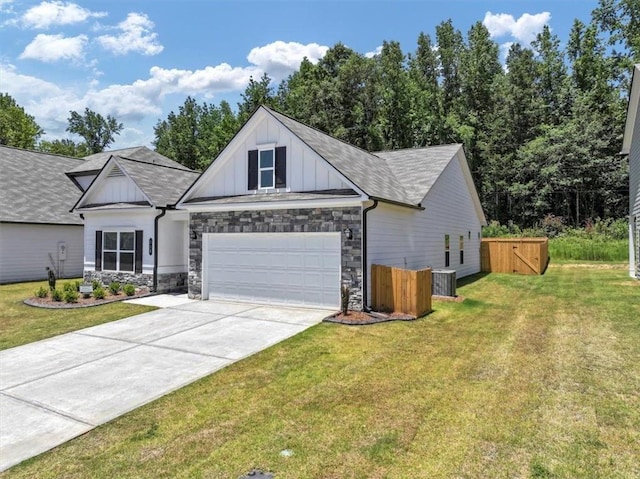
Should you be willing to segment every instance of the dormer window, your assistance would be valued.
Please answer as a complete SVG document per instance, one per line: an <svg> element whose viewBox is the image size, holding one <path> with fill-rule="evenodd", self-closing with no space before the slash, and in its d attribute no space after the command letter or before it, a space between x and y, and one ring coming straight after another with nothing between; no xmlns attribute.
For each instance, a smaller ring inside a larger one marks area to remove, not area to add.
<svg viewBox="0 0 640 479"><path fill-rule="evenodd" d="M275 172L274 149L266 149L264 150L259 150L259 189L273 188L275 184Z"/></svg>
<svg viewBox="0 0 640 479"><path fill-rule="evenodd" d="M286 188L286 146L279 147L272 145L259 145L259 149L248 151L248 190L270 190L282 188Z"/></svg>

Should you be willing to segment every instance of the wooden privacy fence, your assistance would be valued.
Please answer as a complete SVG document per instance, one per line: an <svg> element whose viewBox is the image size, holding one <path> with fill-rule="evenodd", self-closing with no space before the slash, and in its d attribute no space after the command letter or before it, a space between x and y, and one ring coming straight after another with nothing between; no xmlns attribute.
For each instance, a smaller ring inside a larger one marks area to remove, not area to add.
<svg viewBox="0 0 640 479"><path fill-rule="evenodd" d="M374 310L400 312L419 317L431 312L432 287L431 282L431 269L417 270L409 270L379 265L372 265L371 269L372 285L372 306Z"/></svg>
<svg viewBox="0 0 640 479"><path fill-rule="evenodd" d="M543 274L548 264L548 240L545 236L541 238L483 238L481 244L481 268L483 272L494 272L528 274Z"/></svg>

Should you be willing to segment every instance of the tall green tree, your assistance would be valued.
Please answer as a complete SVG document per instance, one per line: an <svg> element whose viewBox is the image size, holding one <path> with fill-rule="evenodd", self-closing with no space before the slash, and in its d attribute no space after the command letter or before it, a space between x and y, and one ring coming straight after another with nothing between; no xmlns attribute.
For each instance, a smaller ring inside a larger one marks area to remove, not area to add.
<svg viewBox="0 0 640 479"><path fill-rule="evenodd" d="M450 19L436 26L436 42L441 74L440 79L442 91L442 108L445 124L444 132L441 142L453 142L460 141L460 136L465 133L461 129L464 113L462 91L462 81L460 72L464 48L464 42L461 32L454 27Z"/></svg>
<svg viewBox="0 0 640 479"><path fill-rule="evenodd" d="M37 146L38 151L73 157L81 158L89 155L92 153L84 142L79 142L77 143L70 139L58 139L51 141L41 141Z"/></svg>
<svg viewBox="0 0 640 479"><path fill-rule="evenodd" d="M118 122L115 118L108 114L106 118L100 114L85 107L85 111L82 115L75 111L70 111L70 115L68 119L68 126L65 131L76 134L83 138L88 148L91 153L98 153L104 151L115 139L115 135L119 135L123 128L123 124Z"/></svg>
<svg viewBox="0 0 640 479"><path fill-rule="evenodd" d="M241 95L242 101L238 105L238 116L241 123L244 123L260 105L273 106L277 97L276 96L271 85L272 80L265 72L258 81L250 77L249 83L245 90Z"/></svg>
<svg viewBox="0 0 640 479"><path fill-rule="evenodd" d="M26 113L22 107L7 93L0 93L0 145L10 146L19 148L30 149L34 148L38 139L44 132L42 128L37 124L33 116Z"/></svg>

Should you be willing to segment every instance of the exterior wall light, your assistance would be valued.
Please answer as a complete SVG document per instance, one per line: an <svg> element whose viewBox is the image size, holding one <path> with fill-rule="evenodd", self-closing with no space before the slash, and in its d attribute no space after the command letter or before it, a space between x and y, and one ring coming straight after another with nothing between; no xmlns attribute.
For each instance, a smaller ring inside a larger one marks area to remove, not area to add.
<svg viewBox="0 0 640 479"><path fill-rule="evenodd" d="M197 232L196 230L192 230L191 237L193 240L197 240L198 236L197 237Z"/></svg>
<svg viewBox="0 0 640 479"><path fill-rule="evenodd" d="M345 237L347 240L351 240L353 237L352 231L348 226L343 232Z"/></svg>

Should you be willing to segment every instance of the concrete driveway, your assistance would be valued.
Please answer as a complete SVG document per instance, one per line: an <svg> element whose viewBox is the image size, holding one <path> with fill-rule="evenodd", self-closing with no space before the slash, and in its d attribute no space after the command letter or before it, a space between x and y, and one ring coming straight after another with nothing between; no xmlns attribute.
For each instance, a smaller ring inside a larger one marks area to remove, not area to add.
<svg viewBox="0 0 640 479"><path fill-rule="evenodd" d="M296 334L321 321L331 311L316 309L292 308L214 301L194 301L182 296L162 295L131 301L163 307L158 310L51 338L0 352L0 471L52 448L140 406Z"/></svg>

